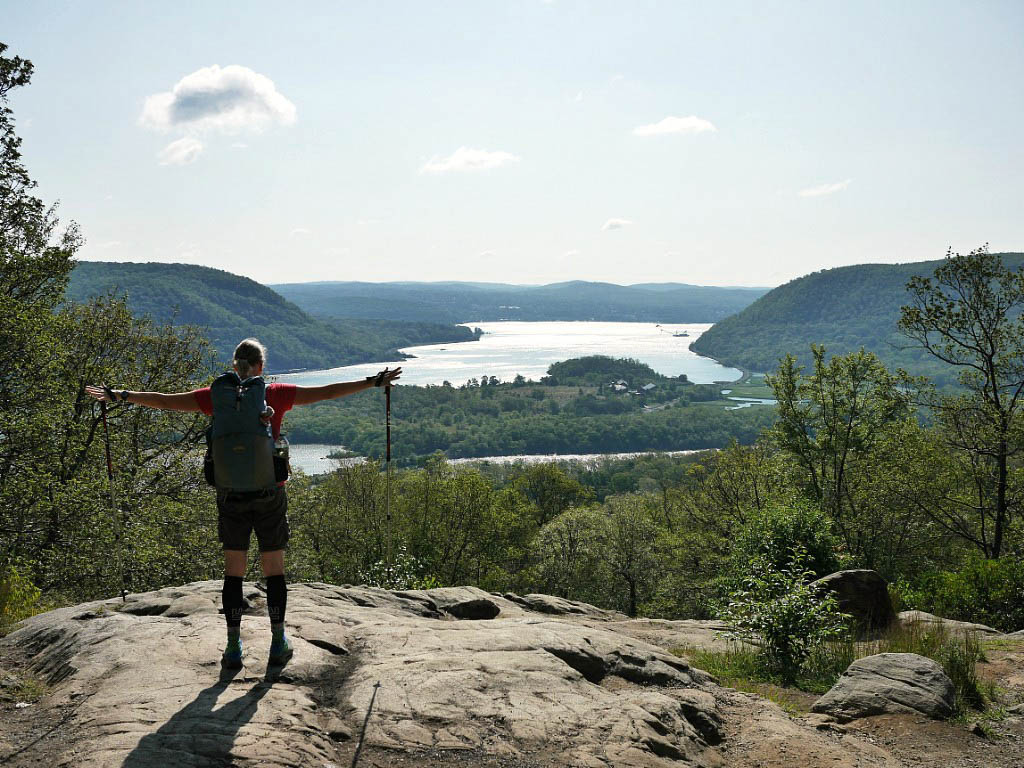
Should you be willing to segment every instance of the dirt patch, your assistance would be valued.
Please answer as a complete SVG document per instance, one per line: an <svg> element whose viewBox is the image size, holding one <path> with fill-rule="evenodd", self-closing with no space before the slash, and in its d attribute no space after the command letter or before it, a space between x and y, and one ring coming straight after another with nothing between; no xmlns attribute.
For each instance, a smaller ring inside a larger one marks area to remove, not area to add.
<svg viewBox="0 0 1024 768"><path fill-rule="evenodd" d="M12 683L0 689L0 764L11 767L33 765L56 765L60 756L75 742L77 736L72 724L74 714L81 702L81 696L54 704L48 701L48 693L27 702L19 694L30 680L26 676L27 658L8 653L0 656L0 679Z"/></svg>
<svg viewBox="0 0 1024 768"><path fill-rule="evenodd" d="M978 664L977 671L980 678L995 683L1001 690L1001 696L1010 704L1024 701L1024 640L1006 640L998 639L984 643L985 661Z"/></svg>
<svg viewBox="0 0 1024 768"><path fill-rule="evenodd" d="M973 723L934 721L911 715L882 715L851 722L845 726L848 732L883 748L907 765L949 768L1016 768L1024 765L1024 720L1014 719L988 723L992 738L973 733Z"/></svg>

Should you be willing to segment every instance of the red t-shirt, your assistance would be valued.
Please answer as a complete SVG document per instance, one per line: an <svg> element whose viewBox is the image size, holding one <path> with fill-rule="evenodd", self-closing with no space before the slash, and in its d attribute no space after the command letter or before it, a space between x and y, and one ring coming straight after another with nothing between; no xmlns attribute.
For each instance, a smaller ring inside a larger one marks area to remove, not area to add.
<svg viewBox="0 0 1024 768"><path fill-rule="evenodd" d="M272 383L267 386L266 393L266 403L275 410L271 421L272 433L275 440L280 436L281 425L284 414L293 407L296 393L296 385L284 383ZM201 411L208 416L213 416L212 402L210 388L206 387L192 391L197 403Z"/></svg>

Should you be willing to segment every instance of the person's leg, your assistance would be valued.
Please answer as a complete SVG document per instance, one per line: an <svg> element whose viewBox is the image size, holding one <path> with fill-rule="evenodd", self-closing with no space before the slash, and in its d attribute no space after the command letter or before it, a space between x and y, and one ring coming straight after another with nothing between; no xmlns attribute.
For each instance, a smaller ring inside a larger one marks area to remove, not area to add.
<svg viewBox="0 0 1024 768"><path fill-rule="evenodd" d="M261 563L267 586L267 605L273 638L277 640L284 636L284 621L287 599L287 588L284 573L284 550L277 550L268 552L261 552Z"/></svg>
<svg viewBox="0 0 1024 768"><path fill-rule="evenodd" d="M284 663L291 656L292 648L285 635L285 615L287 599L287 590L284 572L284 550L290 537L287 519L287 495L282 486L269 498L256 515L254 524L261 551L261 565L266 579L268 613L271 625L272 639L270 656L272 663Z"/></svg>
<svg viewBox="0 0 1024 768"><path fill-rule="evenodd" d="M267 577L278 576L283 576L284 572L284 549L270 551L261 551L260 556L263 574Z"/></svg>
<svg viewBox="0 0 1024 768"><path fill-rule="evenodd" d="M218 531L220 540L224 549L224 568L225 574L222 592L222 603L227 629L227 646L222 659L224 665L231 668L239 668L242 664L242 650L240 636L240 626L242 613L244 608L243 591L243 578L247 564L247 550L251 533L251 523L239 505L231 502L226 495L218 493Z"/></svg>

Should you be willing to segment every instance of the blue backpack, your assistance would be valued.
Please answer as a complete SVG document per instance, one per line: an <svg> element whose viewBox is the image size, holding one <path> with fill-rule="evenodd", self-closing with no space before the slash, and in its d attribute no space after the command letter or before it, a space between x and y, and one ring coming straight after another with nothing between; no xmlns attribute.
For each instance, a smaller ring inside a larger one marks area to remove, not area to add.
<svg viewBox="0 0 1024 768"><path fill-rule="evenodd" d="M208 454L207 479L220 490L242 492L270 490L276 486L275 467L273 458L274 448L271 426L260 421L260 417L266 407L266 385L262 377L253 377L243 380L233 371L228 371L217 378L210 387L214 421L207 432Z"/></svg>

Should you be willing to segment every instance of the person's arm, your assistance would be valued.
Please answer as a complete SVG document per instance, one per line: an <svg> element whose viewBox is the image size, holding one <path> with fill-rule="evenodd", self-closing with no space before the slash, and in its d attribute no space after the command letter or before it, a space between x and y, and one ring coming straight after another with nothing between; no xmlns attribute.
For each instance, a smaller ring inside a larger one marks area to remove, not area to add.
<svg viewBox="0 0 1024 768"><path fill-rule="evenodd" d="M193 392L188 392L168 394L155 392L143 392L123 390L112 390L103 386L88 385L85 392L97 400L115 402L127 402L156 409L182 411L201 411L200 407Z"/></svg>
<svg viewBox="0 0 1024 768"><path fill-rule="evenodd" d="M310 404L326 400L339 398L359 392L375 386L391 386L393 382L399 378L402 370L400 367L393 370L386 369L376 375L361 380L342 382L314 387L296 386L294 406Z"/></svg>

